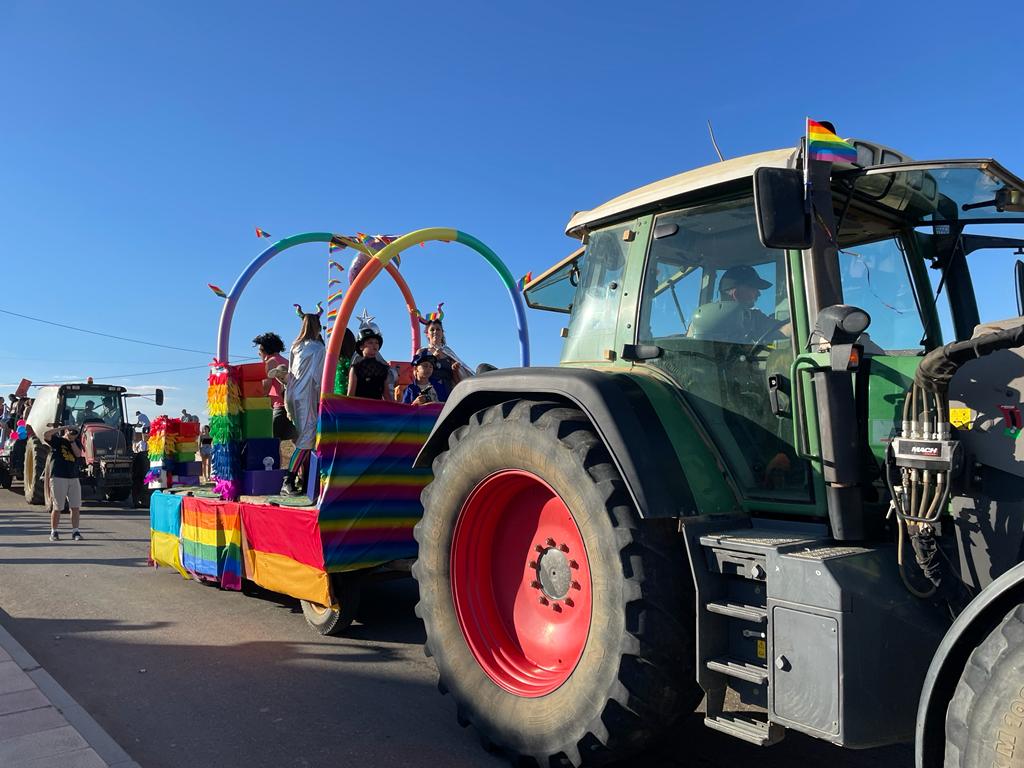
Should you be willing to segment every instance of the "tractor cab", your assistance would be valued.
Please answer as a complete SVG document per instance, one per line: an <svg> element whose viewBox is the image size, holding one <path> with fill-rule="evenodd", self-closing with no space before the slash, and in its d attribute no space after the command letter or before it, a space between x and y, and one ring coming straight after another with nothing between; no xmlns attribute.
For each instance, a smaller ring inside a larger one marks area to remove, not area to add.
<svg viewBox="0 0 1024 768"><path fill-rule="evenodd" d="M814 326L821 310L833 305L850 305L865 311L871 323L857 338L865 359L856 400L865 440L858 483L866 491L864 504L884 503L881 464L901 416L897 408L923 354L948 342L970 338L981 319L971 273L973 251L1021 248L1024 239L979 233L981 227L1024 223L1024 182L990 159L916 162L887 147L857 141L858 159L867 166L837 165L818 182L828 209L817 212L817 229L827 216L826 234L815 244L782 242L785 224L802 237L810 231L797 152L781 150L728 161L657 182L572 217L566 231L585 245L525 287L530 307L569 314L561 365L643 373L670 383L685 407L703 426L726 468L732 493L745 511L769 513L785 502L788 512L825 516L827 500L821 473L818 416L808 379L827 345ZM773 196L755 194L754 173L769 173L792 182L771 187ZM1011 273L996 275L982 262L986 281L1018 285ZM1014 300L1008 295L994 303L1013 312ZM764 242L764 220L769 219L775 239Z"/></svg>
<svg viewBox="0 0 1024 768"><path fill-rule="evenodd" d="M81 477L83 488L106 500L125 500L130 495L133 483L133 468L138 462L131 449L134 428L125 417L125 399L141 395L127 393L125 387L93 383L90 378L86 383L40 387L27 419L31 432L24 459L25 495L30 504L42 504L46 498L44 467L47 449L41 438L51 424L76 427L81 435L83 462ZM156 389L154 399L158 406L163 403L163 391Z"/></svg>

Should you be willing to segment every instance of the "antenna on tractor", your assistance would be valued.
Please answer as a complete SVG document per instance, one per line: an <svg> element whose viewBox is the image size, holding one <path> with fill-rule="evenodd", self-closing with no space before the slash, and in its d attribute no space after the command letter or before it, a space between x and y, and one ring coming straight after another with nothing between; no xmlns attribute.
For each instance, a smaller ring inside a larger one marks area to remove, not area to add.
<svg viewBox="0 0 1024 768"><path fill-rule="evenodd" d="M720 150L714 135L712 125L710 119L707 120L707 125L710 137L712 143L719 160L720 161L724 162L725 159Z"/></svg>

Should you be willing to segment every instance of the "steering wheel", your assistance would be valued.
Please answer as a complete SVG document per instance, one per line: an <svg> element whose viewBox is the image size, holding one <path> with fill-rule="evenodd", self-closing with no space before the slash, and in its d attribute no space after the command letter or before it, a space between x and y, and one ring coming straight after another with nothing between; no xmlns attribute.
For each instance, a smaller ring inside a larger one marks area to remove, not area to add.
<svg viewBox="0 0 1024 768"><path fill-rule="evenodd" d="M762 349L767 349L766 337L778 331L786 325L788 321L781 321L774 319L774 325L766 330L753 342L746 348L745 356L749 359L753 359Z"/></svg>

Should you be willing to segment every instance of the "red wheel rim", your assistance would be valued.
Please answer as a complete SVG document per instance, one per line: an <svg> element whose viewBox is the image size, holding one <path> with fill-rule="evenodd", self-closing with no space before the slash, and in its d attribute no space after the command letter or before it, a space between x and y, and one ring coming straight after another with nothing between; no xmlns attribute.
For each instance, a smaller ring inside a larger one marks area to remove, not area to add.
<svg viewBox="0 0 1024 768"><path fill-rule="evenodd" d="M451 584L456 616L472 654L492 681L503 689L523 697L540 697L558 689L572 674L583 653L590 627L592 608L591 575L581 533L568 507L551 487L532 472L506 470L487 477L473 490L460 512L453 538L451 556Z"/></svg>

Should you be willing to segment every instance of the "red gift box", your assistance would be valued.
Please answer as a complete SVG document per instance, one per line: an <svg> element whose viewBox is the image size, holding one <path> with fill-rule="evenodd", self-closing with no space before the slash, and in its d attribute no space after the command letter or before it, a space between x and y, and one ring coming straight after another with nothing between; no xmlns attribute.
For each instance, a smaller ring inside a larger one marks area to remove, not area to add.
<svg viewBox="0 0 1024 768"><path fill-rule="evenodd" d="M244 387L244 382L261 382L266 376L266 364L263 362L250 363L237 366L237 370Z"/></svg>
<svg viewBox="0 0 1024 768"><path fill-rule="evenodd" d="M257 381L253 380L242 382L241 390L243 398L263 397L266 396L263 387L262 380Z"/></svg>
<svg viewBox="0 0 1024 768"><path fill-rule="evenodd" d="M178 434L180 438L184 439L180 442L191 442L185 438L198 438L200 431L200 423L197 421L191 422L179 422Z"/></svg>

